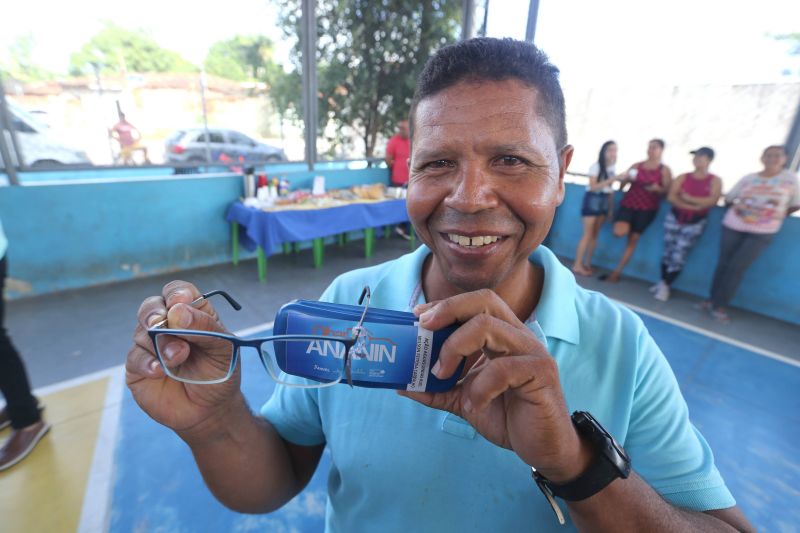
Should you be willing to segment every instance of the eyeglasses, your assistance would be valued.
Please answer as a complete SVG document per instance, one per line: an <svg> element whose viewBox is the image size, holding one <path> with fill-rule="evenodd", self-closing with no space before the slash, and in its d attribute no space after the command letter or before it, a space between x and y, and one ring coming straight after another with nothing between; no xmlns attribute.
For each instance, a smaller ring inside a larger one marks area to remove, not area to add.
<svg viewBox="0 0 800 533"><path fill-rule="evenodd" d="M303 388L318 388L332 386L344 380L352 386L351 365L352 357L364 357L367 349L363 324L372 294L366 285L358 301L360 306L367 299L359 321L351 330L351 336L347 338L318 335L278 335L259 338L245 339L232 335L215 332L166 328L167 319L155 324L148 330L158 360L167 376L181 382L200 385L221 383L230 379L236 368L241 348L248 347L256 349L267 372L275 382L287 386ZM282 370L291 365L291 360L307 353L311 347L333 354L332 363L324 368L315 368L318 382L302 383L288 380L288 375ZM202 295L189 304L196 306L212 296L221 295L237 312L242 306L225 291L215 290ZM175 352L179 347L178 340L189 344L190 352L188 357L175 358Z"/></svg>

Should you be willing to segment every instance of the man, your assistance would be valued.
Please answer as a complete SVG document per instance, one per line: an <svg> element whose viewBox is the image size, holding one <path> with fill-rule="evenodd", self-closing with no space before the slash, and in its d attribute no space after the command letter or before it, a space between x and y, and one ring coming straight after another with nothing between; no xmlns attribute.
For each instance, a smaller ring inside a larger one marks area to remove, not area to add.
<svg viewBox="0 0 800 533"><path fill-rule="evenodd" d="M146 147L140 144L142 136L138 129L133 125L127 121L124 113L119 113L119 122L113 126L109 132L110 136L118 142L120 147L120 151L119 158L123 164L134 164L133 154L137 151L141 151L146 163L150 163Z"/></svg>
<svg viewBox="0 0 800 533"><path fill-rule="evenodd" d="M612 282L618 282L623 270L631 258L643 233L657 216L661 201L670 189L672 174L668 166L662 164L662 157L665 144L662 139L652 139L648 144L647 159L631 166L628 170L625 185L630 185L621 202L613 228L614 237L627 237L627 242L623 254L614 270L609 274L603 274L598 278Z"/></svg>
<svg viewBox="0 0 800 533"><path fill-rule="evenodd" d="M393 187L407 187L409 176L408 160L410 153L409 124L408 120L400 120L397 126L397 134L390 138L387 144L385 159L391 173L390 180ZM411 239L402 224L397 226L395 231L402 237L406 239Z"/></svg>
<svg viewBox="0 0 800 533"><path fill-rule="evenodd" d="M456 322L460 325L443 346L434 373L445 378L466 358L466 375L452 391L434 395L336 386L318 390L279 386L258 417L250 412L239 390L239 375L219 385L191 386L166 379L154 355L145 328L167 317L171 327L221 331L225 330L208 301L196 308L188 305L199 293L190 283L174 281L141 305L134 346L127 356L127 382L138 404L158 421L174 429L190 447L209 488L225 505L243 512L269 512L285 504L308 483L327 444L332 457L326 522L328 531L562 531L553 513L558 503L537 490L530 472L534 466L542 488L567 496L571 526L583 531L713 531L752 530L720 478L707 444L689 422L687 408L665 359L637 316L596 293L578 288L573 276L542 244L564 194L563 177L574 151L566 142L564 103L556 68L530 43L483 38L444 48L429 61L420 77L411 114L413 144L408 195L409 216L425 246L397 260L340 276L324 293L323 300L352 303L354 287L372 286L372 307L415 310L423 328L435 330ZM633 470L626 480L612 475L611 456L625 471L623 453L600 450L584 430L586 417L571 419L570 410L590 411L632 457ZM171 350L174 363L204 356L204 348L177 341Z"/></svg>

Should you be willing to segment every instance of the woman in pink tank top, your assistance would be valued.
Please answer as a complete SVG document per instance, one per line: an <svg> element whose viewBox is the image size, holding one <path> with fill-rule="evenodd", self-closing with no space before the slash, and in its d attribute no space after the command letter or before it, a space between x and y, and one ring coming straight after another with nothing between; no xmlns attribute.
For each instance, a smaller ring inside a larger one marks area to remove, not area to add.
<svg viewBox="0 0 800 533"><path fill-rule="evenodd" d="M664 248L661 265L661 280L651 288L655 298L661 301L669 300L671 286L684 267L688 255L704 231L709 211L720 200L722 184L720 178L708 172L710 164L714 157L714 150L708 147L703 147L691 152L695 171L680 175L672 185L667 199L672 205L671 211L666 215L664 223Z"/></svg>
<svg viewBox="0 0 800 533"><path fill-rule="evenodd" d="M623 198L616 216L613 231L615 237L627 237L626 247L620 260L613 272L601 275L599 279L617 283L624 268L629 261L637 245L641 235L656 217L662 197L668 192L672 177L669 167L662 164L661 159L665 143L660 139L654 139L648 142L647 160L631 166L627 173L629 177L627 181L631 186Z"/></svg>

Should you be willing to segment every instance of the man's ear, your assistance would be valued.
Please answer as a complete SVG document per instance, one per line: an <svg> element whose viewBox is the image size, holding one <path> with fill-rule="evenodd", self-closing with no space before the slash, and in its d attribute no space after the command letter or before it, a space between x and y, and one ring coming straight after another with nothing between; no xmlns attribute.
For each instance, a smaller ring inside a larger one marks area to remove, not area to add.
<svg viewBox="0 0 800 533"><path fill-rule="evenodd" d="M571 145L567 145L559 152L559 183L558 204L560 205L563 201L565 194L565 187L564 178L572 159L574 152L574 147Z"/></svg>

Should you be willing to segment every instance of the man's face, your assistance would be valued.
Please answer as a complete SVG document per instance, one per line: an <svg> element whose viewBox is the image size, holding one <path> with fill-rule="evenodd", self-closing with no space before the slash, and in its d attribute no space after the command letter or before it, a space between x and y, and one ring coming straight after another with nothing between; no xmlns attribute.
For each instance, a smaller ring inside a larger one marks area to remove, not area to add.
<svg viewBox="0 0 800 533"><path fill-rule="evenodd" d="M551 130L544 118L537 114L538 91L514 79L500 82L460 83L421 101L416 108L407 201L409 215L420 238L433 252L435 266L453 287L465 291L496 287L524 266L531 252L543 241L551 226L555 210L564 198L563 176L572 155L572 147L557 147Z"/></svg>
<svg viewBox="0 0 800 533"><path fill-rule="evenodd" d="M402 121L398 122L398 126L397 130L399 135L404 138L408 138L409 134L409 123L406 119Z"/></svg>

